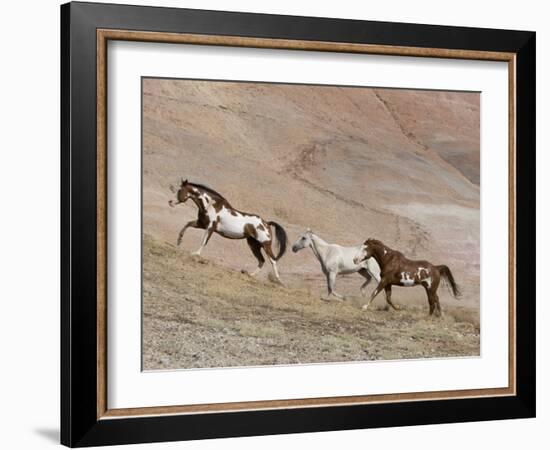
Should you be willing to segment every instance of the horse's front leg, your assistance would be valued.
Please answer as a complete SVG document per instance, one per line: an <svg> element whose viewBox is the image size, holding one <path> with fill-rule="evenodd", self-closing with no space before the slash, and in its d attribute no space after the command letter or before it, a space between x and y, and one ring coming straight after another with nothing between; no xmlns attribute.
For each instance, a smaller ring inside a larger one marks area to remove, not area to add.
<svg viewBox="0 0 550 450"><path fill-rule="evenodd" d="M200 245L199 249L192 253L191 255L196 256L200 256L201 253L203 249L207 244L211 236L214 231L214 226L211 225L206 229L202 239L201 245Z"/></svg>
<svg viewBox="0 0 550 450"><path fill-rule="evenodd" d="M327 277L328 293L327 300L329 299L331 295L342 301L346 299L343 295L339 294L334 290L337 273L337 272L333 271L332 272L328 272Z"/></svg>
<svg viewBox="0 0 550 450"><path fill-rule="evenodd" d="M386 285L384 289L385 289L386 299L387 303L395 310L399 310L402 308L398 305L396 305L392 302L391 297L392 292L391 288L391 284L387 284L389 285Z"/></svg>
<svg viewBox="0 0 550 450"><path fill-rule="evenodd" d="M363 310L367 310L374 299L385 287L387 283L383 278L379 283L378 285L371 295L370 299L369 300L362 308Z"/></svg>
<svg viewBox="0 0 550 450"><path fill-rule="evenodd" d="M373 278L367 269L362 269L358 271L360 275L361 275L365 278L365 282L361 285L360 290L362 296L366 296L366 288Z"/></svg>
<svg viewBox="0 0 550 450"><path fill-rule="evenodd" d="M184 234L187 228L191 227L194 228L201 228L199 225L197 220L192 220L194 221L189 221L181 230L179 233L177 241L177 245L179 246L180 245Z"/></svg>

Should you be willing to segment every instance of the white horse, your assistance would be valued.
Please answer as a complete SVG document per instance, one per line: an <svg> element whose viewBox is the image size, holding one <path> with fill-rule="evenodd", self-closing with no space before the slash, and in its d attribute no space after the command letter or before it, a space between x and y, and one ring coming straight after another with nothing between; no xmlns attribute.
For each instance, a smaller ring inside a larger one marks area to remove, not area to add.
<svg viewBox="0 0 550 450"><path fill-rule="evenodd" d="M363 276L366 280L361 287L361 292L364 297L365 289L373 277L378 282L380 282L380 267L374 258L367 259L357 264L354 262L354 258L361 249L361 245L353 247L346 247L335 244L329 244L315 234L308 228L297 240L292 247L292 251L296 252L307 247L311 248L314 255L319 261L321 268L327 279L328 295L326 299L329 300L331 295L340 300L345 300L344 296L334 291L336 276L340 274L358 273Z"/></svg>

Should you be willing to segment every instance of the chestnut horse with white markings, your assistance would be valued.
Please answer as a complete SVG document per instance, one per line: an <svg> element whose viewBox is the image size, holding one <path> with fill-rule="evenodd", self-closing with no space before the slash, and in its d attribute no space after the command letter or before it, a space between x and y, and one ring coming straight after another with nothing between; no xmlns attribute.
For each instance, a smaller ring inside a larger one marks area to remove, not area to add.
<svg viewBox="0 0 550 450"><path fill-rule="evenodd" d="M423 260L409 260L399 251L393 250L377 239L367 239L353 260L357 264L372 257L378 262L381 270L381 278L377 287L373 292L368 303L364 305L362 309L367 309L381 290L385 290L387 303L395 309L400 309L391 302L391 285L408 286L422 285L425 289L428 299L430 316L435 312L436 316L441 316L441 309L437 292L440 281L443 278L447 280L456 299L460 296L460 291L449 268L445 265L435 265Z"/></svg>
<svg viewBox="0 0 550 450"><path fill-rule="evenodd" d="M191 254L200 256L201 251L206 245L214 231L225 238L234 239L246 239L251 250L258 262L258 267L250 275L254 276L261 270L265 261L261 251L263 249L272 265L276 279L280 282L276 261L282 257L286 249L287 236L285 231L278 223L271 221L265 221L257 215L242 212L232 207L228 201L220 194L207 186L195 183L191 183L182 179L179 189L170 186L171 191L176 194L177 201L170 200L169 205L173 207L190 199L194 202L198 209L198 218L187 223L181 230L176 244L180 246L185 230L190 227L205 230L200 247ZM272 249L273 236L271 226L275 228L275 235L279 244L279 254L275 255Z"/></svg>

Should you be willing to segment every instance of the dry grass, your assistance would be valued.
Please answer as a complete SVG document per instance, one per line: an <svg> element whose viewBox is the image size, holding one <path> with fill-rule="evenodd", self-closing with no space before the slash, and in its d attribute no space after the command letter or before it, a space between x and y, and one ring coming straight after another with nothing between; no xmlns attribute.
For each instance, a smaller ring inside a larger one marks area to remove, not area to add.
<svg viewBox="0 0 550 450"><path fill-rule="evenodd" d="M143 312L143 366L145 370L330 362L437 357L470 356L479 354L479 323L476 312L465 308L445 308L442 320L427 317L426 306L406 305L402 311L397 312L381 309L364 312L353 302L325 302L305 289L290 288L259 280L202 259L193 258L185 251L146 235L144 241Z"/></svg>

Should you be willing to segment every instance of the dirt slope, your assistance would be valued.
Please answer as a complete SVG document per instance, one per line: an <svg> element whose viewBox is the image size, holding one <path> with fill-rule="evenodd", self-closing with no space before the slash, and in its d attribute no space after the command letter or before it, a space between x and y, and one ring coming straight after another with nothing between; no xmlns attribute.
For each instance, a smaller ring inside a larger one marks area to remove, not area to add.
<svg viewBox="0 0 550 450"><path fill-rule="evenodd" d="M404 309L398 312L384 310L380 301L372 311L363 312L359 307L361 300L357 295L344 302L323 302L312 288L287 288L221 267L207 260L194 258L170 244L158 242L146 235L144 242L143 343L143 370L328 362L479 355L479 330L477 320L468 309L461 308L458 302L446 308L444 318L436 319L427 317L427 305L416 306L401 302Z"/></svg>
<svg viewBox="0 0 550 450"><path fill-rule="evenodd" d="M464 302L476 308L479 302L479 186L469 179L479 180L479 94L263 84L144 79L143 88L143 180L144 232L173 243L180 228L197 214L192 204L168 209L169 185L184 177L207 184L225 195L234 206L284 224L292 241L308 226L328 241L354 246L368 237L375 237L411 256L450 266L465 293ZM203 253L206 258L236 269L253 268L255 262L244 242L227 240L215 236ZM319 269L311 255L304 252L286 256L281 262L282 275L300 273L318 277ZM183 248L195 250L200 240L201 231L190 230L184 239Z"/></svg>

